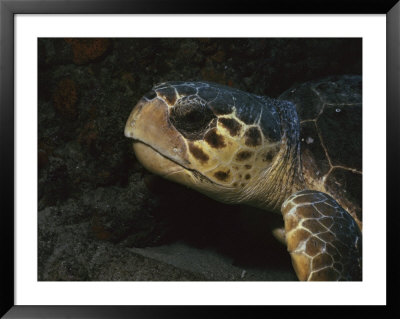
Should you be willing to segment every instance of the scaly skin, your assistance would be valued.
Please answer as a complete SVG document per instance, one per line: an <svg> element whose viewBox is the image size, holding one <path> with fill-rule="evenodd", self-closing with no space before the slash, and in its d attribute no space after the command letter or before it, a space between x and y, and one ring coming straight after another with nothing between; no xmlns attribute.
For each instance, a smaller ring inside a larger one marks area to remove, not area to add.
<svg viewBox="0 0 400 319"><path fill-rule="evenodd" d="M354 219L332 198L328 195L317 191L306 190L295 193L286 200L282 206L282 213L284 218L286 237L294 268L300 280L322 281L341 280L361 280L361 233Z"/></svg>

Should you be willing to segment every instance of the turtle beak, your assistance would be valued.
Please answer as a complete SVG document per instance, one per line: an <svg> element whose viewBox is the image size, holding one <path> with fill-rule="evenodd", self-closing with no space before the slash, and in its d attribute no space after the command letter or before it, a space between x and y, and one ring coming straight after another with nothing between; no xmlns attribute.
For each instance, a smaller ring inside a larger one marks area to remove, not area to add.
<svg viewBox="0 0 400 319"><path fill-rule="evenodd" d="M166 167L166 160L174 162L181 166L187 167L189 163L187 156L187 148L184 140L182 136L174 127L168 119L169 113L168 107L166 103L159 99L155 99L148 101L145 99L141 99L132 111L126 123L124 132L126 137L135 139L134 149L138 159L147 167L150 161L159 163L163 163L161 168L157 169L148 169L154 172L163 175L170 170L165 171ZM156 152L160 154L152 156L152 152ZM145 145L138 146L138 142ZM163 160L161 157L165 157Z"/></svg>

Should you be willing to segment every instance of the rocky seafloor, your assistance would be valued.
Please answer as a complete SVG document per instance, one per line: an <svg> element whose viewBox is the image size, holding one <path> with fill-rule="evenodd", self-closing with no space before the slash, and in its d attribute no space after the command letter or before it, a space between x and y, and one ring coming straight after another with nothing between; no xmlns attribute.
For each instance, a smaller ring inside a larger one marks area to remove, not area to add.
<svg viewBox="0 0 400 319"><path fill-rule="evenodd" d="M135 39L57 39L38 40L38 242L38 281L69 281L146 280L161 281L296 280L286 248L277 242L270 233L271 226L281 224L281 217L247 207L224 205L182 186L164 180L146 171L136 160L132 150L132 142L123 135L125 123L134 105L155 84L166 81L187 80L205 80L227 85L258 94L275 97L295 84L332 75L347 74L361 74L361 39L172 39L141 38Z"/></svg>

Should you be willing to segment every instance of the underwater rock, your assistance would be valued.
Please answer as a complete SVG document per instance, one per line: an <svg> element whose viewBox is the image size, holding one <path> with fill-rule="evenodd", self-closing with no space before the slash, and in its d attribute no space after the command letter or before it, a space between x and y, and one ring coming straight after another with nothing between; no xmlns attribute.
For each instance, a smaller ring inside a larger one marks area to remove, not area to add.
<svg viewBox="0 0 400 319"><path fill-rule="evenodd" d="M53 95L53 102L55 109L63 115L66 116L72 117L76 116L76 104L78 99L78 95L77 88L75 82L71 78L67 77L59 81Z"/></svg>
<svg viewBox="0 0 400 319"><path fill-rule="evenodd" d="M81 65L86 63L91 62L102 57L107 51L111 45L111 40L107 38L99 38L97 39L85 38L83 39L65 39L65 41L71 45L73 53L73 62L78 65Z"/></svg>

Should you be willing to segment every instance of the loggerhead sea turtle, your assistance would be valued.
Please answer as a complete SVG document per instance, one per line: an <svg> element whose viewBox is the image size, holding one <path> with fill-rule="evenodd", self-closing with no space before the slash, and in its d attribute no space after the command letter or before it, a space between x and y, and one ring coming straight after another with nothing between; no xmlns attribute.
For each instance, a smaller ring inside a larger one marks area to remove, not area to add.
<svg viewBox="0 0 400 319"><path fill-rule="evenodd" d="M221 202L247 204L272 212L282 213L285 228L274 232L275 236L287 245L295 272L300 280L316 281L345 280L361 280L362 256L362 221L361 200L362 174L361 159L361 123L362 115L361 90L362 84L360 76L339 76L301 84L286 91L277 99L252 94L219 84L204 82L168 82L157 85L136 104L125 125L125 136L134 139L133 147L137 158L148 170L169 180L183 184Z"/></svg>

